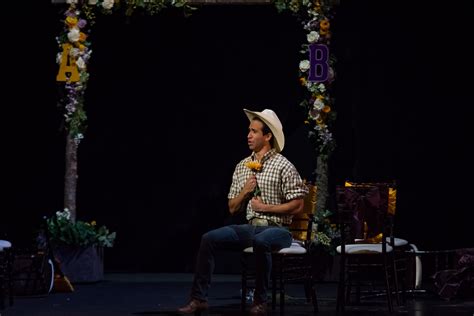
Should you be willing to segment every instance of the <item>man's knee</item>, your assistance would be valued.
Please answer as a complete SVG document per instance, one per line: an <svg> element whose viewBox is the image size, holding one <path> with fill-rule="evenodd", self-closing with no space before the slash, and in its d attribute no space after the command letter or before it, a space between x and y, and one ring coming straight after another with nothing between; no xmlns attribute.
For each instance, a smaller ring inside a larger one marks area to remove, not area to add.
<svg viewBox="0 0 474 316"><path fill-rule="evenodd" d="M211 230L211 232L204 233L201 238L201 244L208 244L213 242L214 240L214 236Z"/></svg>
<svg viewBox="0 0 474 316"><path fill-rule="evenodd" d="M201 244L207 244L205 245L211 244L217 241L220 241L224 236L223 232L223 228L219 228L207 232L202 235L201 240Z"/></svg>

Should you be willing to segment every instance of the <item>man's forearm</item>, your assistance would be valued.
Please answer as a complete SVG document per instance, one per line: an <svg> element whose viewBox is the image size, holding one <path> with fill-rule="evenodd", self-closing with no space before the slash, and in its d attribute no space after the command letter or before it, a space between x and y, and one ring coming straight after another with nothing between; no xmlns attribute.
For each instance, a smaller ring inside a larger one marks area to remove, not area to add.
<svg viewBox="0 0 474 316"><path fill-rule="evenodd" d="M280 204L265 204L260 200L252 199L252 209L256 212L266 213L281 214L286 214L293 215L301 212L304 206L304 200L301 198L296 199Z"/></svg>
<svg viewBox="0 0 474 316"><path fill-rule="evenodd" d="M229 212L232 214L236 213L242 210L246 205L246 204L250 197L248 193L244 192L244 190L242 190L238 196L234 198L229 200L228 204L229 208Z"/></svg>

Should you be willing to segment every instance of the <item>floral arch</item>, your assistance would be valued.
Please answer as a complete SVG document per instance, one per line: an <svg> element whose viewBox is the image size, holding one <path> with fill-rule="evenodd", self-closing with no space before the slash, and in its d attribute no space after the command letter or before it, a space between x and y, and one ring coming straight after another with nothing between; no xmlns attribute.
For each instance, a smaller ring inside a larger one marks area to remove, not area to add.
<svg viewBox="0 0 474 316"><path fill-rule="evenodd" d="M72 219L76 219L76 193L78 173L77 151L87 126L84 95L90 75L87 66L92 55L91 33L97 14L111 14L115 11L120 11L127 15L131 15L138 10L151 15L169 7L181 8L185 15L190 15L197 5L211 2L195 0L188 1L184 0L66 0L67 7L64 11L64 30L57 36L58 50L56 60L59 67L56 80L61 85L60 104L62 105L66 131L64 207L70 210ZM328 160L336 144L331 131L336 115L333 107L334 101L331 95L331 85L334 79L334 58L329 52L331 36L330 25L333 15L334 0L275 0L273 3L279 12L290 11L301 23L307 34L307 42L302 44L301 51L302 58L299 64L300 82L306 89L306 95L300 104L307 111L307 118L305 122L309 127L309 137L314 144L317 166L314 173L318 190L318 197L315 212L326 209L328 190ZM254 4L271 3L266 0L255 0L251 2L243 0L216 0L210 3L237 3Z"/></svg>

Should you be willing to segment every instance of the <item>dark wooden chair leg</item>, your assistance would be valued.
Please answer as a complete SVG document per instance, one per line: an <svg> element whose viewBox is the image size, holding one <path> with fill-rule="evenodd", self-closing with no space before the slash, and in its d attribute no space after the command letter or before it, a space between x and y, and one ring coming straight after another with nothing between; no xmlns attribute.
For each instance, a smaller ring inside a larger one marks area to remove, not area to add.
<svg viewBox="0 0 474 316"><path fill-rule="evenodd" d="M338 287L336 302L336 311L339 312L343 312L345 308L345 265L344 258L341 257L340 262L340 271Z"/></svg>
<svg viewBox="0 0 474 316"><path fill-rule="evenodd" d="M384 270L385 278L385 282L387 299L387 303L390 314L391 313L393 312L392 292L391 291L389 275L388 267L387 265L386 258L384 258L383 268Z"/></svg>
<svg viewBox="0 0 474 316"><path fill-rule="evenodd" d="M313 305L314 313L318 313L319 312L317 296L316 289L316 287L313 281L311 281L311 300Z"/></svg>
<svg viewBox="0 0 474 316"><path fill-rule="evenodd" d="M285 295L285 281L282 266L284 265L280 265L280 314L284 314ZM284 260L282 258L282 264Z"/></svg>
<svg viewBox="0 0 474 316"><path fill-rule="evenodd" d="M277 282L276 273L272 270L271 274L272 276L272 310L275 310L276 308L276 302L277 298L276 294L277 290Z"/></svg>

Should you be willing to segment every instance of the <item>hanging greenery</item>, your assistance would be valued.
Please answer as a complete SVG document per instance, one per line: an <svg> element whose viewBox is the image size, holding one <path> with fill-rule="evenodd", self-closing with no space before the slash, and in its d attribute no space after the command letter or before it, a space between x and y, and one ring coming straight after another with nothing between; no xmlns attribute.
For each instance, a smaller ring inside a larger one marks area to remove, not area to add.
<svg viewBox="0 0 474 316"><path fill-rule="evenodd" d="M299 64L300 82L306 89L306 98L299 104L306 109L307 117L305 122L309 127L309 137L313 141L316 152L317 167L315 171L318 194L315 212L323 212L326 208L328 193L328 160L335 147L335 142L331 130L336 117L333 105L335 100L331 97L331 86L335 77L334 67L335 59L333 55L328 53L330 44L331 36L330 24L333 17L333 1L325 0L317 0L313 1L305 0L275 0L275 6L280 11L290 10L298 18L307 34L306 41L302 46L301 52L303 57Z"/></svg>

